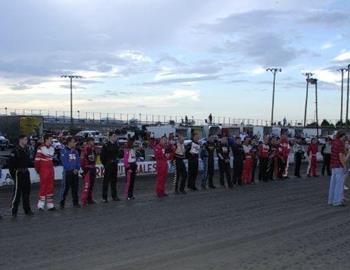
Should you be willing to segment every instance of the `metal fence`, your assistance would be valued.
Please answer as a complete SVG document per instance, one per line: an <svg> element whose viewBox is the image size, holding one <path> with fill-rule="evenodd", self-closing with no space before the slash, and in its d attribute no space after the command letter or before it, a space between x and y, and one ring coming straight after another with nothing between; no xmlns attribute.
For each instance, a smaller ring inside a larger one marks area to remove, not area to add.
<svg viewBox="0 0 350 270"><path fill-rule="evenodd" d="M73 111L73 120L74 124L123 124L127 123L148 124L155 124L159 123L163 124L174 123L178 124L185 123L200 125L205 123L206 119L189 115L188 114L186 122L186 115L177 115L173 116L156 114L128 113L109 113L97 112L79 111ZM4 107L6 108L0 108L0 115L13 115L36 116L40 116L44 117L44 121L47 123L69 124L71 120L69 111L30 109L22 109L10 108ZM257 119L239 118L223 116L213 116L212 124L231 125L237 125L270 126L270 121L263 119ZM302 126L303 120L293 120L287 122L288 125L295 126ZM336 124L339 120L332 119L327 121L332 124ZM306 124L314 123L315 119L309 119ZM283 121L281 121L279 125L283 125Z"/></svg>

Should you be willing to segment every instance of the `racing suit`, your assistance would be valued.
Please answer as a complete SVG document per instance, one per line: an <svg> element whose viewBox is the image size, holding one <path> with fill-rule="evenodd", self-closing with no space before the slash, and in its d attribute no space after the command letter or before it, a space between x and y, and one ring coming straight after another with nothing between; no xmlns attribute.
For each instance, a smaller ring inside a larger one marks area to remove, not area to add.
<svg viewBox="0 0 350 270"><path fill-rule="evenodd" d="M309 159L309 165L307 170L307 174L309 177L312 176L316 177L317 175L316 171L317 167L317 159L318 145L316 144L310 144L307 150L307 152Z"/></svg>
<svg viewBox="0 0 350 270"><path fill-rule="evenodd" d="M187 150L188 162L188 188L192 190L197 190L196 185L196 180L198 173L198 161L200 149L200 144L199 146L198 142L192 141L188 146Z"/></svg>
<svg viewBox="0 0 350 270"><path fill-rule="evenodd" d="M83 190L81 195L81 199L83 206L86 206L86 204L91 204L95 203L92 196L94 184L96 176L96 156L95 147L90 145L85 145L81 153L81 167L83 171Z"/></svg>
<svg viewBox="0 0 350 270"><path fill-rule="evenodd" d="M125 148L124 151L124 164L126 177L126 181L125 190L124 192L127 199L133 199L134 184L137 170L137 162L135 150L134 148Z"/></svg>
<svg viewBox="0 0 350 270"><path fill-rule="evenodd" d="M217 149L217 153L219 166L220 178L220 182L221 186L225 186L224 179L226 175L227 184L229 188L232 188L233 186L231 179L230 156L229 148L227 144L224 144L220 143Z"/></svg>
<svg viewBox="0 0 350 270"><path fill-rule="evenodd" d="M61 162L63 166L63 176L61 192L61 199L60 204L61 208L64 208L65 204L66 197L68 193L71 187L73 205L78 207L79 203L78 197L79 181L80 159L78 151L75 149L70 149L69 147L65 147L61 152Z"/></svg>
<svg viewBox="0 0 350 270"><path fill-rule="evenodd" d="M30 166L31 162L29 153L28 148L24 148L19 145L12 151L9 163L9 168L11 176L14 182L14 187L12 199L12 215L17 215L18 209L19 204L22 196L23 203L23 207L25 214L29 214L32 212L30 206L30 195L31 185L30 176L28 168Z"/></svg>
<svg viewBox="0 0 350 270"><path fill-rule="evenodd" d="M156 162L157 177L156 178L156 193L158 197L163 197L166 195L165 191L165 187L168 171L168 162L167 164L168 157L165 150L165 147L159 144L155 146L154 151L155 158Z"/></svg>
<svg viewBox="0 0 350 270"><path fill-rule="evenodd" d="M185 145L183 144L177 143L174 155L175 173L174 179L175 193L177 193L180 189L180 192L184 192L185 187L187 178L187 172L186 167L184 162L185 156ZM181 177L180 186L179 188L179 181Z"/></svg>
<svg viewBox="0 0 350 270"><path fill-rule="evenodd" d="M41 145L38 149L36 153L35 162L35 170L39 173L40 181L39 200L37 206L39 210L44 210L45 206L50 210L55 208L53 199L54 189L54 171L53 158L55 150L52 146Z"/></svg>

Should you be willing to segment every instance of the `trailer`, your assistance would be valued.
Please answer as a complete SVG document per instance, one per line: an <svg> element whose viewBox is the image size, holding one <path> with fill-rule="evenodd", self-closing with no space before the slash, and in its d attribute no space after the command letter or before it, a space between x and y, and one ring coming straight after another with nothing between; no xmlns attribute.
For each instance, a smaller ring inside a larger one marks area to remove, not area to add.
<svg viewBox="0 0 350 270"><path fill-rule="evenodd" d="M18 138L21 134L25 135L29 137L41 137L43 133L43 125L44 121L42 116L30 116L12 115L7 116L0 116L0 133L5 135L9 139L12 144L16 143Z"/></svg>
<svg viewBox="0 0 350 270"><path fill-rule="evenodd" d="M157 139L158 139L164 136L168 137L171 134L176 134L176 127L172 125L160 125L156 126L147 126L146 128L147 132L151 133L154 138Z"/></svg>

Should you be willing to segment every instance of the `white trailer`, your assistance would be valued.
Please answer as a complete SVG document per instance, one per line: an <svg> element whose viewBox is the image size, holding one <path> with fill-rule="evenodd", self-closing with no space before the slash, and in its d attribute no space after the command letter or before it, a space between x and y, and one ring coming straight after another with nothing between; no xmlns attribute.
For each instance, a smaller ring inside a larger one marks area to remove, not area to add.
<svg viewBox="0 0 350 270"><path fill-rule="evenodd" d="M172 125L161 125L157 126L149 126L146 128L147 132L149 132L153 135L155 139L158 139L165 135L166 136L168 137L170 133L171 134L175 135L176 133L176 127Z"/></svg>

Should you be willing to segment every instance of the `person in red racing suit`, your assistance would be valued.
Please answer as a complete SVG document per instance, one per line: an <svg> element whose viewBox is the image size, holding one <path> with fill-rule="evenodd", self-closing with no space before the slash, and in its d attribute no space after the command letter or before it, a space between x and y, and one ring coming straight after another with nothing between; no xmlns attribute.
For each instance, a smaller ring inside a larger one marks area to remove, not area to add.
<svg viewBox="0 0 350 270"><path fill-rule="evenodd" d="M310 176L316 177L318 176L316 172L317 166L317 157L318 147L317 140L318 139L314 138L311 140L311 144L309 145L307 150L307 154L309 158L309 165L307 171L307 173L308 177L312 177Z"/></svg>
<svg viewBox="0 0 350 270"><path fill-rule="evenodd" d="M157 172L156 181L156 193L159 198L163 197L168 195L165 192L165 187L168 171L168 163L167 161L171 159L171 153L167 152L166 149L166 144L167 142L165 137L161 137L159 144L156 145L154 149L154 153L156 162L156 168Z"/></svg>
<svg viewBox="0 0 350 270"><path fill-rule="evenodd" d="M53 199L54 189L54 169L53 158L55 150L52 146L52 136L47 133L44 137L44 141L43 145L38 148L35 158L35 168L40 178L39 200L37 206L39 210L44 210L46 206L49 211L53 211L56 210Z"/></svg>
<svg viewBox="0 0 350 270"><path fill-rule="evenodd" d="M92 138L88 138L85 145L82 150L81 155L81 167L83 171L83 188L81 196L82 205L85 206L88 204L94 204L95 202L92 195L93 191L94 184L96 176L96 156L94 139Z"/></svg>
<svg viewBox="0 0 350 270"><path fill-rule="evenodd" d="M282 177L285 178L289 178L288 175L289 163L289 159L290 147L288 138L286 135L282 135L280 141L282 153L282 157L284 165L284 169L282 173Z"/></svg>

